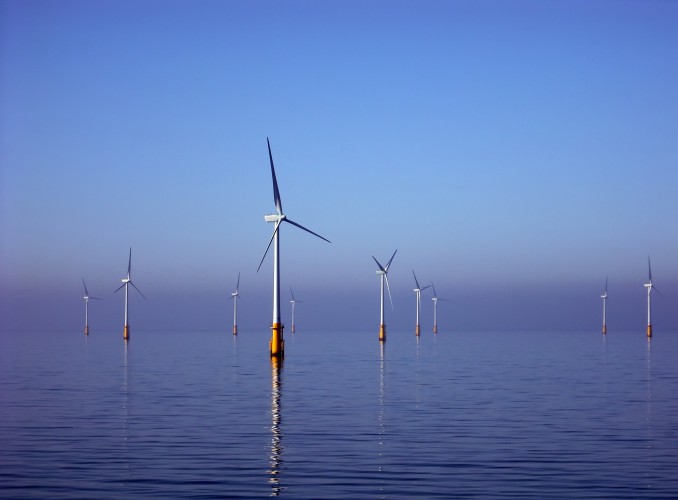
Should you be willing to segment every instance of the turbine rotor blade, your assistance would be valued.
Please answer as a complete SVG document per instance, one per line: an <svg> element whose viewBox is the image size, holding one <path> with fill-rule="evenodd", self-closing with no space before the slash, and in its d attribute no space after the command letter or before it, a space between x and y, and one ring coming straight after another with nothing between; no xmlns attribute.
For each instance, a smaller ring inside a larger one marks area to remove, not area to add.
<svg viewBox="0 0 678 500"><path fill-rule="evenodd" d="M412 271L415 281L416 287L417 289L421 289L419 284L415 273L413 269Z"/></svg>
<svg viewBox="0 0 678 500"><path fill-rule="evenodd" d="M95 297L87 297L91 300L103 300L103 299Z"/></svg>
<svg viewBox="0 0 678 500"><path fill-rule="evenodd" d="M385 274L383 275L387 286L387 289L391 306L391 307L393 311L393 305L391 293L388 279L387 274Z"/></svg>
<svg viewBox="0 0 678 500"><path fill-rule="evenodd" d="M379 268L382 272L386 273L386 270L384 268L377 260L374 256L372 256L374 260L378 266Z"/></svg>
<svg viewBox="0 0 678 500"><path fill-rule="evenodd" d="M389 260L385 268L385 271L388 271L389 268L393 259L394 258L396 253L397 253L397 249L396 249L393 254L391 258Z"/></svg>
<svg viewBox="0 0 678 500"><path fill-rule="evenodd" d="M236 293L237 293L239 289L240 273L239 271L238 275L236 287Z"/></svg>
<svg viewBox="0 0 678 500"><path fill-rule="evenodd" d="M656 287L657 286L652 285L652 289L654 289L660 296L664 296L663 295Z"/></svg>
<svg viewBox="0 0 678 500"><path fill-rule="evenodd" d="M125 286L126 284L127 283L123 283L121 286L116 289L113 293L115 293Z"/></svg>
<svg viewBox="0 0 678 500"><path fill-rule="evenodd" d="M437 296L435 288L432 282L431 286L433 291L433 297L437 299Z"/></svg>
<svg viewBox="0 0 678 500"><path fill-rule="evenodd" d="M314 232L295 222L288 218L283 219L283 220L312 234L329 243L332 243L327 239Z"/></svg>
<svg viewBox="0 0 678 500"><path fill-rule="evenodd" d="M128 269L127 273L128 275L128 279L131 275L131 256L132 250L130 246L129 256L128 265Z"/></svg>
<svg viewBox="0 0 678 500"><path fill-rule="evenodd" d="M290 290L291 296L293 301L296 302L295 298L293 294L292 288L290 286Z"/></svg>
<svg viewBox="0 0 678 500"><path fill-rule="evenodd" d="M608 289L608 279L606 276L605 292L607 293Z"/></svg>
<svg viewBox="0 0 678 500"><path fill-rule="evenodd" d="M82 279L83 284L85 292L85 295L88 296L89 296L89 295L86 285L84 281L84 279Z"/></svg>
<svg viewBox="0 0 678 500"><path fill-rule="evenodd" d="M278 221L277 221L272 235L267 246L266 250L263 255L259 265L257 269L257 273L261 267L273 240L279 229L282 219Z"/></svg>
<svg viewBox="0 0 678 500"><path fill-rule="evenodd" d="M136 289L145 300L148 300L138 288L134 284L134 283L130 281L129 283Z"/></svg>
<svg viewBox="0 0 678 500"><path fill-rule="evenodd" d="M429 286L426 286L420 289L420 291L422 291L431 287L431 285L427 285Z"/></svg>
<svg viewBox="0 0 678 500"><path fill-rule="evenodd" d="M276 177L270 144L269 138L267 136L267 143L270 162L272 176L274 196L274 202L279 215L283 214L280 195Z"/></svg>

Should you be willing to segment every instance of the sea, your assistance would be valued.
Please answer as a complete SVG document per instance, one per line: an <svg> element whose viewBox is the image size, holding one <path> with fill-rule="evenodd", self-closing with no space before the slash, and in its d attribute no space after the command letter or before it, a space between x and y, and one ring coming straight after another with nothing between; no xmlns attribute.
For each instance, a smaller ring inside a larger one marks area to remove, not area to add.
<svg viewBox="0 0 678 500"><path fill-rule="evenodd" d="M122 331L20 332L0 332L0 498L262 498L271 496L293 499L408 499L412 498L547 499L604 498L617 499L678 498L678 332L657 331L649 341L643 331L474 331L442 330L438 332L388 331L386 343L378 342L378 327L363 331L316 331L298 327L296 333L285 332L285 358L271 360L268 349L270 330L212 331L132 331L129 342L123 340Z"/></svg>

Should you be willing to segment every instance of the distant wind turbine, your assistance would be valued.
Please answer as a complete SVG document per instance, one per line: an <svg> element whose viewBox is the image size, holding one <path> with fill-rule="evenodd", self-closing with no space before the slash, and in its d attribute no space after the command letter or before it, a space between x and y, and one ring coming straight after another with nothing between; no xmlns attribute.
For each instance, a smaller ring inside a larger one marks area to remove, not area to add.
<svg viewBox="0 0 678 500"><path fill-rule="evenodd" d="M128 300L128 286L132 285L143 298L147 300L143 294L134 284L131 279L131 255L132 251L130 246L128 265L127 277L122 279L122 284L114 293L125 287L125 304L124 327L123 339L129 340L130 330L128 320L129 305Z"/></svg>
<svg viewBox="0 0 678 500"><path fill-rule="evenodd" d="M438 297L437 296L436 291L434 286L433 283L431 285L433 293L432 301L434 306L433 311L433 333L437 333L437 304L440 299L440 301L444 301L446 300Z"/></svg>
<svg viewBox="0 0 678 500"><path fill-rule="evenodd" d="M422 288L419 284L416 275L413 270L413 274L416 286L413 290L415 292L416 302L416 320L415 335L418 336L420 335L420 323L419 319L420 315L421 299L421 292L426 289L430 287L431 285Z"/></svg>
<svg viewBox="0 0 678 500"><path fill-rule="evenodd" d="M648 268L649 282L643 285L647 288L647 337L650 338L652 337L651 311L651 292L653 287L657 293L661 294L657 288L653 285L651 269L650 258L648 255Z"/></svg>
<svg viewBox="0 0 678 500"><path fill-rule="evenodd" d="M606 303L608 299L608 280L606 276L605 290L602 296L601 294L601 298L603 302L603 316L602 333L605 334L607 333L606 322Z"/></svg>
<svg viewBox="0 0 678 500"><path fill-rule="evenodd" d="M85 293L85 296L83 297L85 304L85 321L84 334L87 335L89 334L88 315L88 304L89 300L102 300L102 299L95 297L90 296L83 278L82 280L83 284Z"/></svg>
<svg viewBox="0 0 678 500"><path fill-rule="evenodd" d="M373 255L373 258L379 268L376 272L380 277L380 317L379 340L382 342L386 340L386 326L384 320L384 283L386 283L386 288L387 288L392 309L393 306L387 274L390 266L397 251L397 248L385 266L382 266Z"/></svg>
<svg viewBox="0 0 678 500"><path fill-rule="evenodd" d="M267 215L265 217L266 222L275 223L273 234L264 253L258 269L259 270L272 243L274 248L273 254L273 305L272 336L269 347L271 356L281 357L284 356L284 350L283 327L280 314L280 263L279 240L280 227L283 222L287 222L315 236L328 242L330 241L316 233L293 221L283 214L281 199L276 178L269 139L267 137L267 141L273 186L274 201L276 208L277 214Z"/></svg>
<svg viewBox="0 0 678 500"><path fill-rule="evenodd" d="M295 300L295 298L291 286L290 288L290 292L292 299L290 302L292 306L292 315L291 332L295 334L295 307L296 303L300 303L303 302L299 300Z"/></svg>
<svg viewBox="0 0 678 500"><path fill-rule="evenodd" d="M231 293L231 297L228 299L233 299L234 303L233 320L233 335L238 335L237 320L237 301L239 297L239 288L240 272L238 275L235 291Z"/></svg>

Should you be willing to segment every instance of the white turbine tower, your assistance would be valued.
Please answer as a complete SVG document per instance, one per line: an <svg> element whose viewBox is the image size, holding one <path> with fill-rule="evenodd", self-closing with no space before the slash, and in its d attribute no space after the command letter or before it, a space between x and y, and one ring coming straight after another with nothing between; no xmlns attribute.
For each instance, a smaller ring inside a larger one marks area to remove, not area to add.
<svg viewBox="0 0 678 500"><path fill-rule="evenodd" d="M102 299L95 297L89 296L89 294L83 278L82 280L84 288L85 294L83 298L85 303L85 321L84 334L87 335L89 334L88 315L88 304L89 300L102 300Z"/></svg>
<svg viewBox="0 0 678 500"><path fill-rule="evenodd" d="M146 298L140 290L134 284L131 279L131 255L132 251L130 246L128 265L127 277L122 279L122 284L114 293L125 287L125 303L124 326L123 338L129 341L130 331L128 320L129 305L128 301L129 291L129 285L132 285L142 297L146 300Z"/></svg>
<svg viewBox="0 0 678 500"><path fill-rule="evenodd" d="M413 290L415 292L416 300L416 320L415 335L418 336L420 335L420 323L419 319L420 315L421 299L421 292L426 289L430 287L431 285L422 288L419 284L415 273L412 270L416 286Z"/></svg>
<svg viewBox="0 0 678 500"><path fill-rule="evenodd" d="M292 315L291 332L295 334L295 307L296 303L300 303L304 301L296 300L295 298L292 290L290 286L290 292L292 299L290 302L292 306L291 311L292 309Z"/></svg>
<svg viewBox="0 0 678 500"><path fill-rule="evenodd" d="M446 300L438 297L437 296L436 291L434 286L435 285L431 284L433 295L432 299L434 307L433 308L433 333L437 333L437 304L439 300L442 301Z"/></svg>
<svg viewBox="0 0 678 500"><path fill-rule="evenodd" d="M651 311L651 292L654 287L656 292L661 294L654 284L653 286L651 270L650 258L648 255L648 268L649 282L643 285L647 288L647 337L650 338L652 337Z"/></svg>
<svg viewBox="0 0 678 500"><path fill-rule="evenodd" d="M606 276L605 290L602 296L601 294L601 298L603 302L603 314L602 333L605 334L607 333L606 320L606 303L608 299L608 280Z"/></svg>
<svg viewBox="0 0 678 500"><path fill-rule="evenodd" d="M239 288L240 272L238 275L235 291L231 293L231 297L228 299L233 299L234 303L233 318L233 335L238 335L237 320L237 301L239 297Z"/></svg>
<svg viewBox="0 0 678 500"><path fill-rule="evenodd" d="M268 150L272 176L274 200L277 213L272 215L265 215L266 222L275 223L273 234L269 242L265 252L259 265L259 270L272 243L274 248L273 253L273 305L272 336L269 347L271 356L276 356L280 357L284 356L284 350L283 327L280 314L280 260L279 241L280 227L283 222L287 222L315 236L328 242L330 241L316 233L289 219L283 212L280 195L276 178L270 145L268 138L267 139Z"/></svg>
<svg viewBox="0 0 678 500"><path fill-rule="evenodd" d="M383 342L386 340L386 326L384 320L384 282L386 284L392 309L393 306L387 274L390 266L397 251L397 248L385 266L382 266L373 255L373 258L379 268L376 272L380 277L380 317L379 340Z"/></svg>

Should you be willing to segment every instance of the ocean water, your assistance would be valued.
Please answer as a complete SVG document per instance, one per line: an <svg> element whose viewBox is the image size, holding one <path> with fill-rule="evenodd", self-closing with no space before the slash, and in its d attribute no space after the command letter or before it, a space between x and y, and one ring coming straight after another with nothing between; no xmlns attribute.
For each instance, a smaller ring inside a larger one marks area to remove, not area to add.
<svg viewBox="0 0 678 500"><path fill-rule="evenodd" d="M279 496L292 499L309 498L678 498L678 332L657 332L650 342L642 332L473 332L423 332L418 340L413 332L391 331L383 347L377 340L377 329L360 332L303 331L286 334L286 358L279 364L268 357L268 331L242 331L236 338L229 331L197 332L132 331L130 343L124 343L121 332L64 332L0 333L0 498L228 498Z"/></svg>

